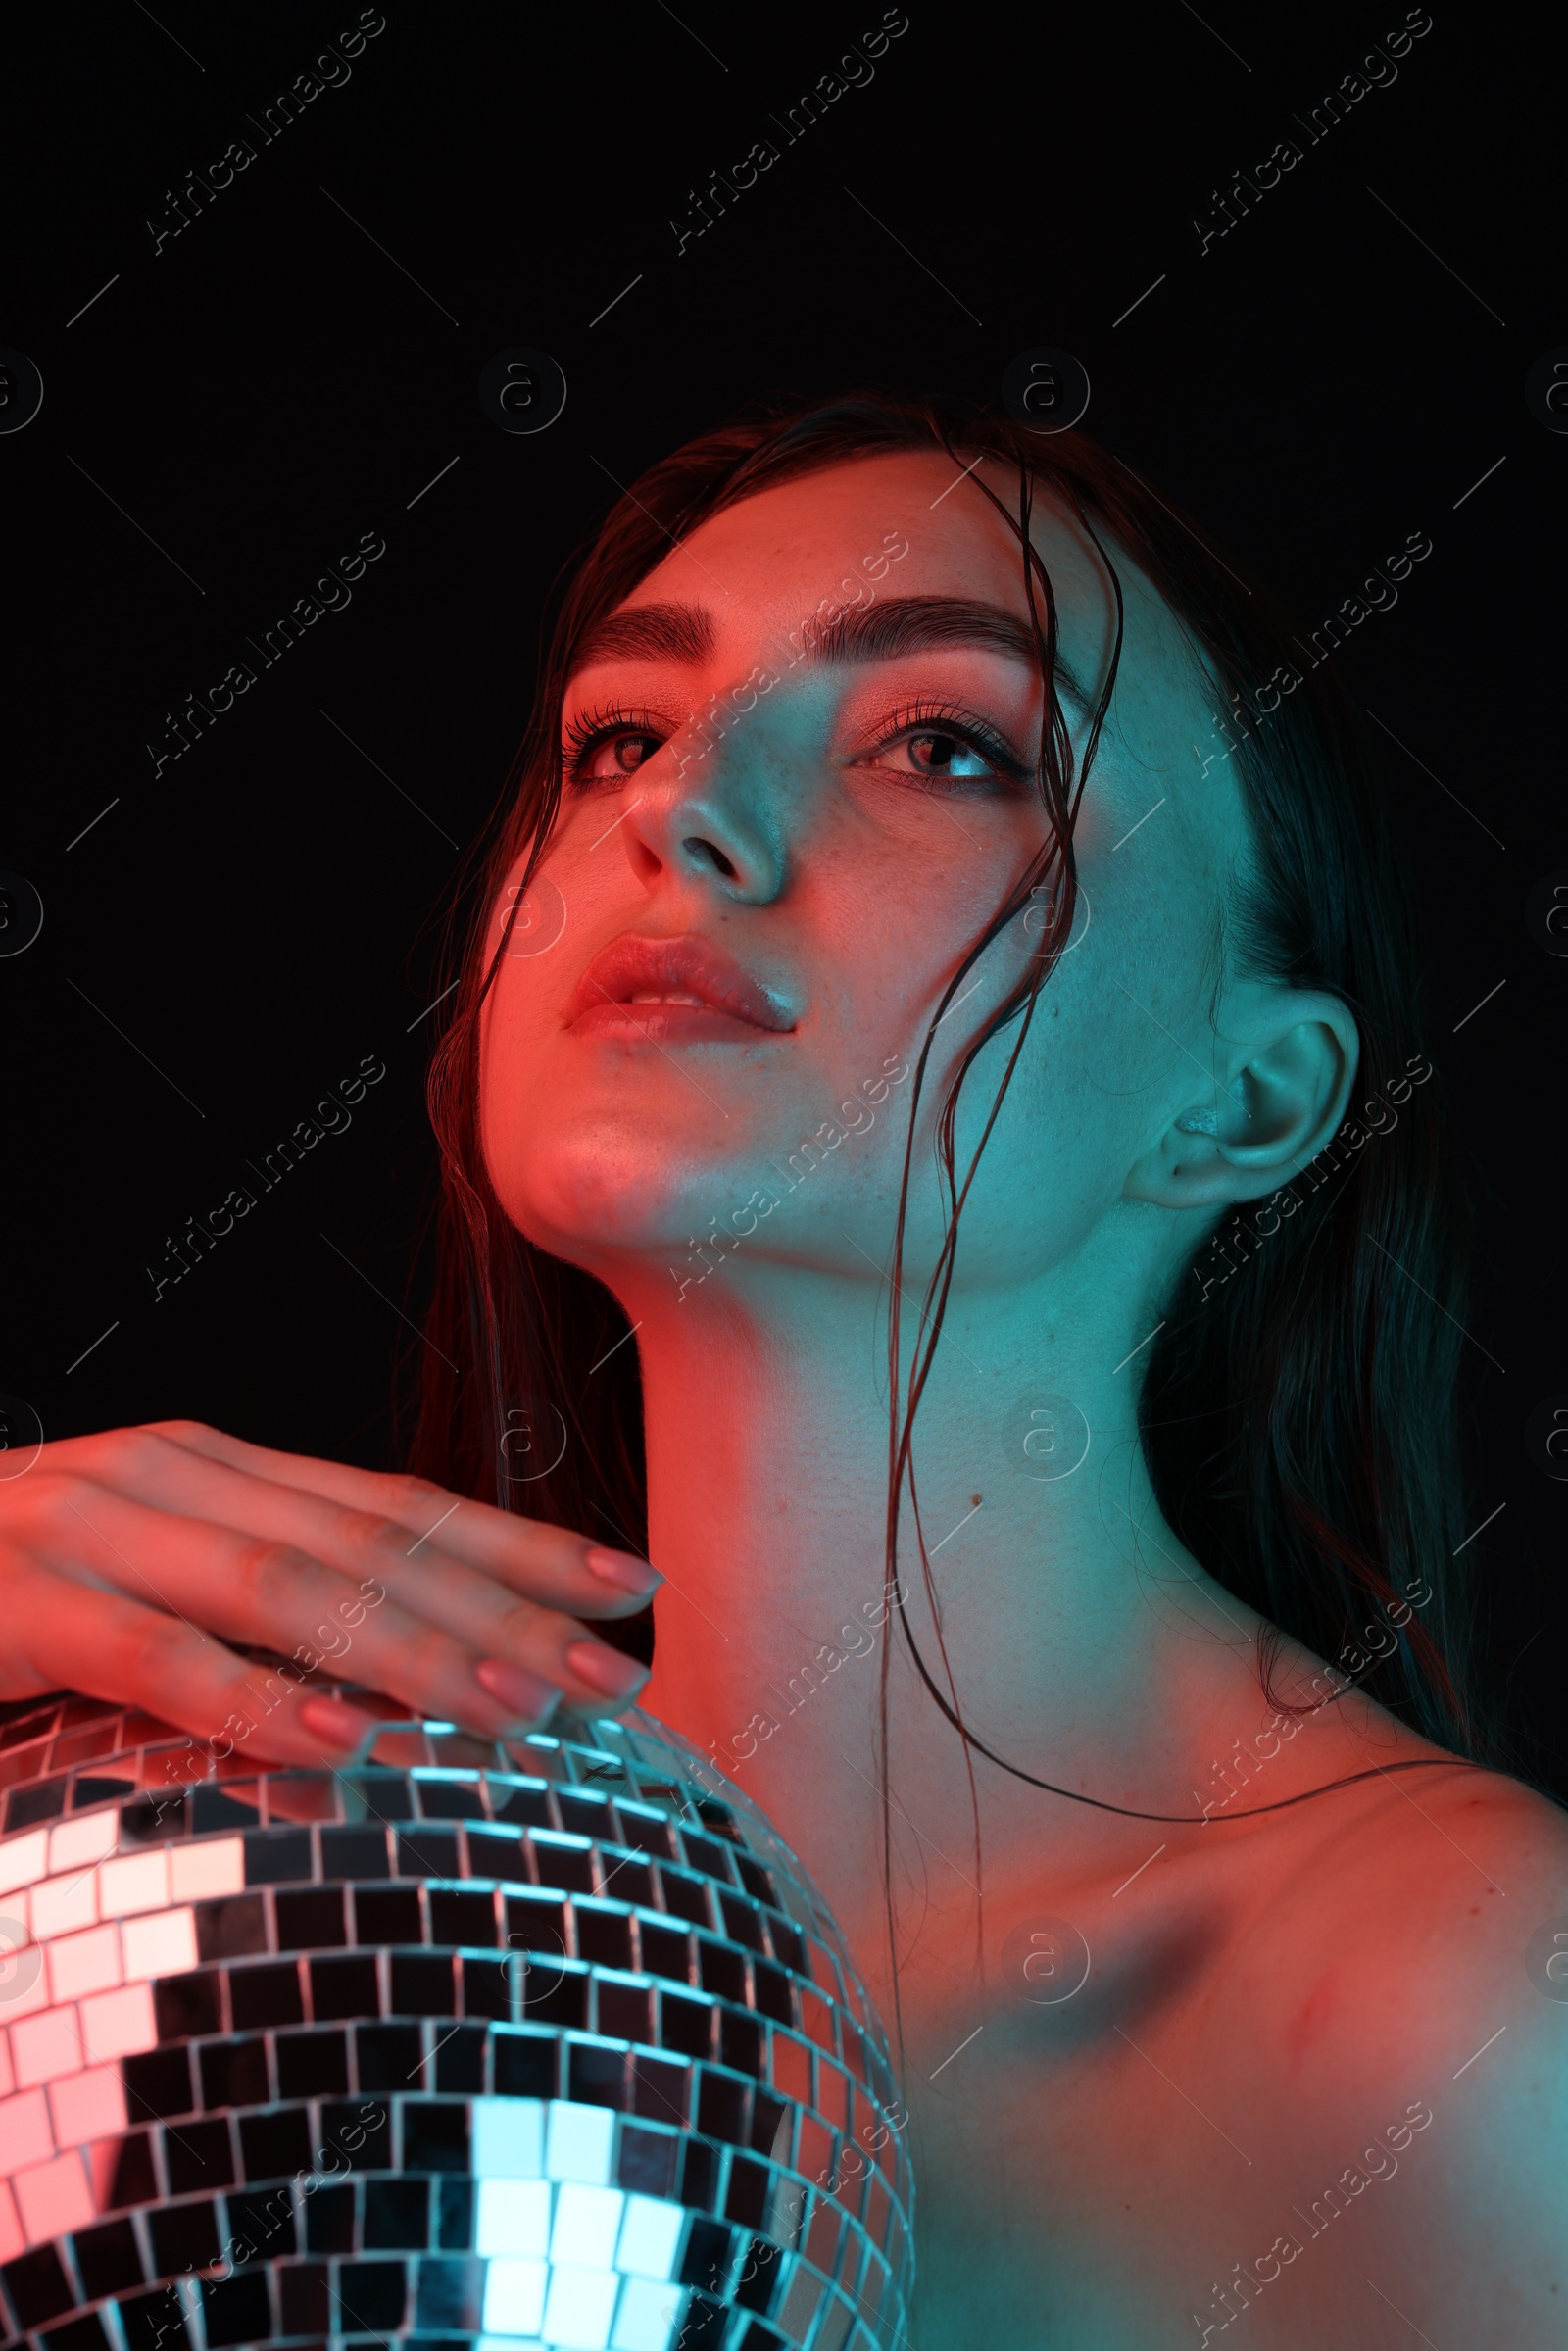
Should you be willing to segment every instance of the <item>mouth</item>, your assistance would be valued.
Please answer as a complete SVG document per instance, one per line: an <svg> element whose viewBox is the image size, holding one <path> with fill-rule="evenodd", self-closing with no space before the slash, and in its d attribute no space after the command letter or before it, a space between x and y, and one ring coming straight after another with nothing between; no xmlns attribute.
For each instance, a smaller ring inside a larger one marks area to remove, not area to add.
<svg viewBox="0 0 1568 2351"><path fill-rule="evenodd" d="M628 935L612 942L588 964L567 1004L564 1023L574 1033L664 1044L675 1042L757 1042L760 1036L789 1033L796 1026L796 1012L778 990L765 986L710 941L688 934L666 939Z"/></svg>

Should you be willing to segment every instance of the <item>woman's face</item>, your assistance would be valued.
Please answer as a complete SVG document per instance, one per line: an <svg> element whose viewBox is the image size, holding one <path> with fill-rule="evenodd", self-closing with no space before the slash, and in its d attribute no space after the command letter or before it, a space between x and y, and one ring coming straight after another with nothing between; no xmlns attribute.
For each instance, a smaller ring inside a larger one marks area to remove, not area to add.
<svg viewBox="0 0 1568 2351"><path fill-rule="evenodd" d="M980 491L943 454L906 453L852 462L762 492L705 522L637 587L585 652L566 693L563 807L484 1012L481 1103L486 1159L504 1208L530 1240L590 1269L637 1305L704 1271L691 1247L717 1228L732 1252L722 1284L792 1265L867 1278L886 1261L916 1056L942 994L972 941L1046 845L1048 822L1030 779L1043 717L1018 541ZM1208 1018L1218 912L1244 822L1226 749L1168 612L1129 563L1116 559L1128 605L1121 673L1076 831L1082 897L1072 948L1048 983L964 1215L959 1283L1014 1285L1067 1260L1121 1199L1129 1172L1182 1108L1215 1101ZM1080 755L1092 708L1110 661L1115 610L1102 566L1077 529L1037 501L1034 534L1059 601L1064 712ZM912 1265L941 1232L928 1142L955 1058L1040 948L1041 909L1014 919L972 971L938 1032L921 1104L908 1227ZM966 1082L957 1133L960 1174L1018 1031L990 1043ZM979 470L1013 512L1016 479L988 459ZM523 867L492 912L494 942Z"/></svg>

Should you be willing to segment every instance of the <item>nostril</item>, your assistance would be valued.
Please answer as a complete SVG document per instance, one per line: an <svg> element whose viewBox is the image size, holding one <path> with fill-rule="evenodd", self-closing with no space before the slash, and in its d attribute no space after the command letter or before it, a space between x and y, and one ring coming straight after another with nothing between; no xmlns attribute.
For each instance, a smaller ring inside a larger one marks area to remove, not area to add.
<svg viewBox="0 0 1568 2351"><path fill-rule="evenodd" d="M739 879L737 870L729 859L711 843L696 836L688 838L683 845L688 852L709 858L722 877L728 880Z"/></svg>

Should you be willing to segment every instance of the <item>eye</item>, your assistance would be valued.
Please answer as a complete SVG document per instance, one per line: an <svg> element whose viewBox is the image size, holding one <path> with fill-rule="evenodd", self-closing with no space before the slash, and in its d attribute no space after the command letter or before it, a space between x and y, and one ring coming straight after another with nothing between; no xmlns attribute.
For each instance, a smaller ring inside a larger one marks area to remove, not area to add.
<svg viewBox="0 0 1568 2351"><path fill-rule="evenodd" d="M573 784L626 780L656 755L667 736L651 721L648 713L615 709L595 710L577 715L564 727L563 742L564 772Z"/></svg>
<svg viewBox="0 0 1568 2351"><path fill-rule="evenodd" d="M1014 789L1028 780L1031 772L989 724L951 706L915 705L890 720L878 741L857 762L887 774L920 781L925 788L939 790Z"/></svg>

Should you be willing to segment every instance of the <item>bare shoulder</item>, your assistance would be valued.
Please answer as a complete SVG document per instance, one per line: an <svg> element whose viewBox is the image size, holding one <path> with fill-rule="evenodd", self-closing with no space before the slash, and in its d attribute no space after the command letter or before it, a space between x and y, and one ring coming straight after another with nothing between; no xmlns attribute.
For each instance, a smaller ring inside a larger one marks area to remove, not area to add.
<svg viewBox="0 0 1568 2351"><path fill-rule="evenodd" d="M1334 2181L1342 2198L1365 2199L1359 2242L1378 2251L1377 2288L1434 2340L1483 2340L1499 2348L1568 2341L1568 1812L1510 1777L1455 1765L1403 1772L1323 1802L1343 1812L1295 1831L1237 1954L1238 1992L1269 2054L1264 2070L1309 2157L1300 2176ZM1352 2235L1335 2232L1348 2262Z"/></svg>
<svg viewBox="0 0 1568 2351"><path fill-rule="evenodd" d="M1505 1956L1521 1989L1527 1981L1526 1945L1532 1933L1568 1909L1568 1811L1514 1778L1453 1759L1445 1769L1438 1751L1412 1742L1414 1759L1436 1768L1383 1773L1341 1812L1314 1823L1296 1864L1304 1868L1315 1890L1329 1965L1336 1947L1372 1988L1396 1986L1412 2027L1436 2022L1446 2003L1495 1990ZM1560 1969L1568 1994L1567 1956Z"/></svg>

